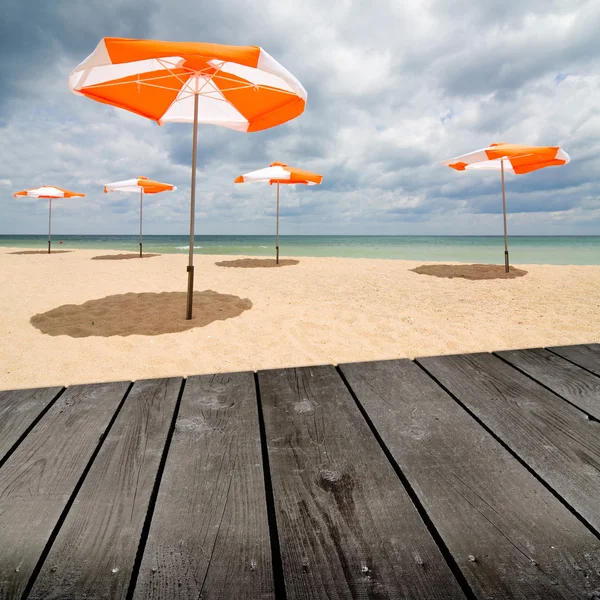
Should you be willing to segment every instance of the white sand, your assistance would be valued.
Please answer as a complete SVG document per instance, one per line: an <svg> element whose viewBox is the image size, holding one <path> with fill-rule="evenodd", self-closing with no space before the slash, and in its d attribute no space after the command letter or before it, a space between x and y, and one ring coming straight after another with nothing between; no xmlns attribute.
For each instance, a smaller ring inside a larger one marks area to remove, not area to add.
<svg viewBox="0 0 600 600"><path fill-rule="evenodd" d="M250 299L252 307L235 317L177 333L100 337L51 336L42 333L30 323L31 317L66 304L78 304L116 294L185 291L187 255L164 255L147 260L90 261L107 251L79 250L67 254L45 255L10 255L15 249L0 248L0 389L5 389L197 374L456 353L596 342L600 341L600 266L519 266L529 273L517 279L477 281L438 278L409 271L424 262L383 260L298 257L299 264L280 268L222 268L214 263L236 257L196 256L196 290L208 290Z"/></svg>

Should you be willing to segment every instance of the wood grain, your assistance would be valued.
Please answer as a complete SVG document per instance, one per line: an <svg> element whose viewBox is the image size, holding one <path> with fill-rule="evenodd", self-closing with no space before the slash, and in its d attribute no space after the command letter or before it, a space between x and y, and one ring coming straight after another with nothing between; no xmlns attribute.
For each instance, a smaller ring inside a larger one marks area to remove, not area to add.
<svg viewBox="0 0 600 600"><path fill-rule="evenodd" d="M4 391L0 391L0 464L2 464L7 453L58 394L62 390L60 386L50 388L44 388Z"/></svg>
<svg viewBox="0 0 600 600"><path fill-rule="evenodd" d="M99 452L64 522L30 594L31 599L77 600L83 598L88 600L106 598L114 600L126 597L149 503L182 382L181 378L142 381L135 383Z"/></svg>
<svg viewBox="0 0 600 600"><path fill-rule="evenodd" d="M205 598L212 600L273 599L274 591L255 384L252 372L194 377L188 378L184 391L135 590L134 598L171 599Z"/></svg>
<svg viewBox="0 0 600 600"><path fill-rule="evenodd" d="M600 541L573 514L425 373L410 360L340 365L341 370L392 455L399 465L478 598L511 599L540 599L589 598L600 589Z"/></svg>
<svg viewBox="0 0 600 600"><path fill-rule="evenodd" d="M490 353L418 359L418 362L470 410L535 472L596 529L600 532L600 424L587 418L582 412Z"/></svg>
<svg viewBox="0 0 600 600"><path fill-rule="evenodd" d="M258 372L264 415L280 545L288 600L369 598L378 599L416 598L441 599L464 598L462 591L412 502L336 370L329 366Z"/></svg>
<svg viewBox="0 0 600 600"><path fill-rule="evenodd" d="M0 470L0 598L15 598L20 597L33 571L50 536L96 449L128 387L128 382L74 386L67 389L36 425Z"/></svg>
<svg viewBox="0 0 600 600"><path fill-rule="evenodd" d="M600 420L600 378L546 349L522 350L498 352L496 354L510 363L593 417Z"/></svg>
<svg viewBox="0 0 600 600"><path fill-rule="evenodd" d="M569 360L578 365L587 369L600 377L600 344L588 344L586 345L563 346L551 347L547 349Z"/></svg>

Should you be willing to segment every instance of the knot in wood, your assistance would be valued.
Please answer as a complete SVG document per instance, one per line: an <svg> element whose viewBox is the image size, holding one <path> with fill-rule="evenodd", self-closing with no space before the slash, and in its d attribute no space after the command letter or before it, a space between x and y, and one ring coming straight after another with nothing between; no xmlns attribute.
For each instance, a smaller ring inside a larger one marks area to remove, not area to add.
<svg viewBox="0 0 600 600"><path fill-rule="evenodd" d="M321 470L319 473L319 477L323 484L334 484L342 479L342 475L339 471L331 470Z"/></svg>

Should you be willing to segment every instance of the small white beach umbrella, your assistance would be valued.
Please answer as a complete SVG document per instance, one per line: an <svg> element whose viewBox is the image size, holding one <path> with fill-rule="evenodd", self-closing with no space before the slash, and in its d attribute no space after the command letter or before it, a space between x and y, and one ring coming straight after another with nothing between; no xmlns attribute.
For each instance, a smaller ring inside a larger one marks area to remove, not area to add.
<svg viewBox="0 0 600 600"><path fill-rule="evenodd" d="M26 190L19 191L14 193L14 197L17 198L28 197L42 199L48 199L49 201L48 241L48 252L50 255L51 249L51 217L52 199L63 198L82 197L86 194L74 192L64 189L52 186L42 186L42 187Z"/></svg>
<svg viewBox="0 0 600 600"><path fill-rule="evenodd" d="M509 257L507 239L506 204L504 176L505 171L512 172L516 174L523 174L551 166L561 166L570 162L570 157L558 146L534 146L499 143L495 143L484 149L476 151L451 159L442 162L441 164L459 171L472 170L496 170L501 172L504 228L505 264L505 272L509 273Z"/></svg>
<svg viewBox="0 0 600 600"><path fill-rule="evenodd" d="M317 185L322 182L323 176L289 166L284 163L278 162L273 162L269 167L257 170L237 177L234 181L236 183L261 182L269 182L270 185L277 184L276 207L276 263L279 264L279 188L280 184L294 184Z"/></svg>
<svg viewBox="0 0 600 600"><path fill-rule="evenodd" d="M140 227L139 256L142 257L142 248L143 244L142 235L142 226L143 196L146 194L155 194L167 191L175 191L177 188L173 185L159 182L151 180L145 177L139 177L137 178L105 184L104 191L106 193L117 191L124 192L135 192L140 194Z"/></svg>

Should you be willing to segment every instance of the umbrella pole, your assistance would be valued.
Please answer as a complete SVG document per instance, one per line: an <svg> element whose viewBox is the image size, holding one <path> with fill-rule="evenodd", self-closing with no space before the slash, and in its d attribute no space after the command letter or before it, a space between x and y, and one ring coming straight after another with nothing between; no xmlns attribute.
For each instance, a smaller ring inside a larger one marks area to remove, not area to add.
<svg viewBox="0 0 600 600"><path fill-rule="evenodd" d="M49 198L49 220L48 241L48 254L52 253L51 252L51 204L52 200L53 199Z"/></svg>
<svg viewBox="0 0 600 600"><path fill-rule="evenodd" d="M509 274L509 255L507 241L507 225L506 208L505 189L504 166L504 161L505 160L501 159L501 171L502 187L503 209L504 236L505 256L505 272Z"/></svg>
<svg viewBox="0 0 600 600"><path fill-rule="evenodd" d="M276 264L279 264L279 245L278 241L279 231L279 191L280 185L278 181L277 186L277 194L276 217Z"/></svg>
<svg viewBox="0 0 600 600"><path fill-rule="evenodd" d="M139 249L139 253L140 259L142 256L142 208L143 192L143 188L141 188L140 191L140 236Z"/></svg>
<svg viewBox="0 0 600 600"><path fill-rule="evenodd" d="M196 176L197 135L198 117L198 94L194 93L194 113L193 136L192 163L191 192L190 215L190 232L189 255L189 263L187 268L188 276L187 301L186 320L191 320L192 316L193 296L194 273L193 258L194 236L195 200Z"/></svg>

